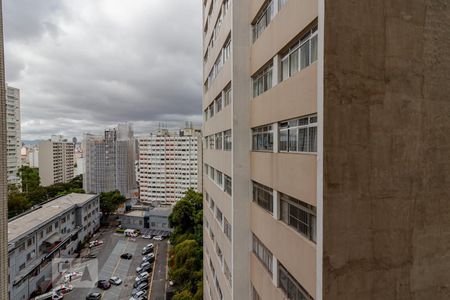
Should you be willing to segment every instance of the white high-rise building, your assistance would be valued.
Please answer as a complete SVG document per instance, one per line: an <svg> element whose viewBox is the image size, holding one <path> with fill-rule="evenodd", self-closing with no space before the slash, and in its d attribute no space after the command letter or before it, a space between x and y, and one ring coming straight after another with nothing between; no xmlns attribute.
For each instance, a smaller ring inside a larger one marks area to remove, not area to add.
<svg viewBox="0 0 450 300"><path fill-rule="evenodd" d="M7 178L8 184L20 184L20 179L17 174L21 163L21 140L20 95L20 90L11 86L7 86L6 103L6 111L7 133Z"/></svg>
<svg viewBox="0 0 450 300"><path fill-rule="evenodd" d="M74 176L74 146L72 142L69 142L61 136L55 134L50 140L39 142L39 173L41 181L41 185L48 186L57 183L64 183L70 181Z"/></svg>
<svg viewBox="0 0 450 300"><path fill-rule="evenodd" d="M136 186L135 159L136 155L136 151L134 135L131 125L127 124L119 124L117 128L105 130L104 135L84 134L83 147L85 152L84 165L83 187L86 192L91 193L98 193L119 190L121 194L127 197L131 197L132 191Z"/></svg>
<svg viewBox="0 0 450 300"><path fill-rule="evenodd" d="M157 202L167 204L174 204L183 197L185 192L190 188L197 190L201 190L201 180L198 179L199 173L201 176L202 161L201 132L192 128L187 128L178 132L170 132L167 130L160 130L147 136L138 137L139 149L138 179L140 191L140 200L147 202Z"/></svg>

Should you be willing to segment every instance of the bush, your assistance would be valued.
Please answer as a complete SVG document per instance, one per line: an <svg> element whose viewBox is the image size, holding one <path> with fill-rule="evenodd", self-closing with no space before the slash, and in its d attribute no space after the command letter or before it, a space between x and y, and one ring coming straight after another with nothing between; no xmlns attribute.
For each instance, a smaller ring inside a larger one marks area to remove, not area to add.
<svg viewBox="0 0 450 300"><path fill-rule="evenodd" d="M118 228L114 231L117 233L122 233L122 235L125 231L126 230L122 228Z"/></svg>

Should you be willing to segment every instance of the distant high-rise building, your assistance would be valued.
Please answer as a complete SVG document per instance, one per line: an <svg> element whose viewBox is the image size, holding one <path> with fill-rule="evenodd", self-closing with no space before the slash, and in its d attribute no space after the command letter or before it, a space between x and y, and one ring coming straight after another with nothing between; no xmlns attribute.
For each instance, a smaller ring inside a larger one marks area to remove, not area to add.
<svg viewBox="0 0 450 300"><path fill-rule="evenodd" d="M450 6L448 1L405 0L395 1L296 0L203 0L203 98L205 147L204 152L204 299L246 299L279 300L283 299L320 300L361 299L450 299L450 263L449 259L450 199L450 84Z"/></svg>
<svg viewBox="0 0 450 300"><path fill-rule="evenodd" d="M48 186L57 183L65 183L74 178L74 146L72 142L68 142L63 136L55 135L49 140L39 142L39 173L41 181L41 185Z"/></svg>
<svg viewBox="0 0 450 300"><path fill-rule="evenodd" d="M8 246L8 232L7 228L8 220L7 191L7 143L6 108L6 89L4 63L4 49L2 7L2 1L0 1L0 299L9 299L8 288Z"/></svg>
<svg viewBox="0 0 450 300"><path fill-rule="evenodd" d="M18 174L18 170L21 164L21 128L20 105L20 90L11 86L7 86L6 97L6 111L7 133L7 176L8 184L19 184L20 180Z"/></svg>
<svg viewBox="0 0 450 300"><path fill-rule="evenodd" d="M135 160L136 152L135 141L131 125L127 124L119 124L117 128L105 130L104 135L85 134L83 142L84 160L85 168L84 166L83 187L86 192L97 193L119 190L124 196L131 197L132 190L136 188Z"/></svg>
<svg viewBox="0 0 450 300"><path fill-rule="evenodd" d="M191 127L175 132L169 132L168 130L162 129L148 136L138 137L139 149L138 176L140 200L146 202L157 202L165 204L174 204L183 197L185 192L190 188L197 190L201 190L201 180L198 178L201 173L202 164L201 131Z"/></svg>

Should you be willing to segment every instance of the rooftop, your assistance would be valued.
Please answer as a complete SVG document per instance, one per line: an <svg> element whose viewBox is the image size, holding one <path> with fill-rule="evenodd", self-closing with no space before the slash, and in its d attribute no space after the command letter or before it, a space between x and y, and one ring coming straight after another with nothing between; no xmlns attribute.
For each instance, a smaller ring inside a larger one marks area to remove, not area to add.
<svg viewBox="0 0 450 300"><path fill-rule="evenodd" d="M8 243L9 243L30 231L37 228L42 224L52 219L53 217L65 212L78 205L82 205L98 196L94 194L77 194L73 193L68 195L57 198L44 204L39 208L28 213L18 218L8 222Z"/></svg>
<svg viewBox="0 0 450 300"><path fill-rule="evenodd" d="M138 210L132 210L134 211L130 211L124 214L124 215L128 216L139 217L143 217L145 212L146 211Z"/></svg>

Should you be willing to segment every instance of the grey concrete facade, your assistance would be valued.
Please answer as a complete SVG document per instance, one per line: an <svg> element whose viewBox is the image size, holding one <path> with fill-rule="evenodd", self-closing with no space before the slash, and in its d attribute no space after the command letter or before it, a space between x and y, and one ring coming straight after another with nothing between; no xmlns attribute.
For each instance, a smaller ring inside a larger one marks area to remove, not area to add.
<svg viewBox="0 0 450 300"><path fill-rule="evenodd" d="M450 190L450 39L450 2L417 0L401 1L358 1L324 0L324 28L323 173L323 299L393 299L397 300L450 299L450 265L450 212L449 208Z"/></svg>
<svg viewBox="0 0 450 300"><path fill-rule="evenodd" d="M7 165L6 154L7 149L6 136L6 86L5 82L4 59L3 21L2 0L0 2L0 299L7 299L8 295L8 265L7 234L7 213L8 209L7 204Z"/></svg>
<svg viewBox="0 0 450 300"><path fill-rule="evenodd" d="M90 194L69 194L43 204L40 208L13 219L8 223L8 259L10 263L8 271L10 280L7 285L10 296L2 299L29 299L34 291L45 292L52 282L52 258L73 258L79 250L79 245L95 232L100 227L100 217L99 196Z"/></svg>

